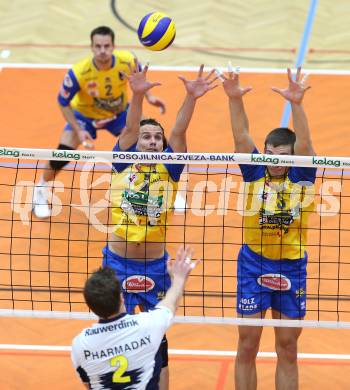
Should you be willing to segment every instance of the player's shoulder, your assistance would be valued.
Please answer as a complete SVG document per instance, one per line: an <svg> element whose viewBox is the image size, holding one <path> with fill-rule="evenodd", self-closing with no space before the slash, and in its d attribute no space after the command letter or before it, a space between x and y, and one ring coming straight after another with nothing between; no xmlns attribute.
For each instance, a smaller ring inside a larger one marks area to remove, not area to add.
<svg viewBox="0 0 350 390"><path fill-rule="evenodd" d="M113 53L117 61L117 63L126 65L134 61L135 56L131 51L127 50L115 50Z"/></svg>
<svg viewBox="0 0 350 390"><path fill-rule="evenodd" d="M93 69L93 65L92 58L93 57L89 56L76 63L72 66L72 69L75 75L78 77L81 75L84 75L92 71Z"/></svg>

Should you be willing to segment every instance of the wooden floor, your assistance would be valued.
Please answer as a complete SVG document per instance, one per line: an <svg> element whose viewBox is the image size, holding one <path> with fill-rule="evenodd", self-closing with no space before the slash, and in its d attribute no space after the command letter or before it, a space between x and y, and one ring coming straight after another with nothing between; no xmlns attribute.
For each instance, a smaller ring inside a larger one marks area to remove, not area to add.
<svg viewBox="0 0 350 390"><path fill-rule="evenodd" d="M133 49L143 61L150 59L153 65L197 65L201 62L214 66L225 66L229 59L242 67L283 68L294 64L304 26L309 4L303 0L269 1L254 0L244 3L233 0L216 1L211 0L187 2L153 1L131 2L127 0L114 2L121 18L133 27L145 13L156 8L173 16L178 32L174 47L163 53L150 53L140 48L135 33L123 25L115 18L107 1L97 7L95 1L37 0L34 5L22 0L9 2L1 2L0 50L10 50L10 57L0 59L6 63L71 63L88 54L88 36L91 29L100 24L106 24L116 28L118 45ZM0 98L2 134L2 146L54 148L64 124L56 103L56 97L65 71L50 69L13 69L4 67L0 75ZM311 88L305 102L317 154L332 156L350 156L347 143L350 93L350 76L310 75ZM0 389L73 389L82 388L72 369L68 351L21 350L0 349ZM348 69L350 60L347 20L350 5L346 2L332 2L328 0L319 3L306 59L306 67L314 69ZM233 148L227 104L224 93L220 87L198 103L189 134L189 150L201 152L231 152ZM233 358L204 353L200 356L190 355L170 355L171 390L187 389L198 384L203 390L233 389ZM85 321L22 319L2 318L0 322L0 344L69 346L74 335L87 325ZM242 84L254 86L254 90L246 100L252 135L260 148L267 131L280 123L284 102L270 90L270 86L285 86L285 75L248 73L242 75ZM197 325L175 325L169 332L170 349L179 350L235 351L237 339L237 328L229 326ZM350 361L338 359L304 359L300 360L300 389L347 389ZM300 341L299 352L318 354L350 354L349 332L342 330L305 329ZM162 118L155 109L147 107L146 114L157 117L169 132L184 93L176 72L150 72L151 78L162 83L156 92L168 102L168 113ZM259 389L273 389L275 362L274 358L258 358ZM265 328L260 351L274 351L273 329ZM110 150L116 140L104 131L96 142L96 149ZM0 259L2 267L5 260L3 255ZM1 57L6 57L6 52L0 51ZM1 284L5 275L0 273ZM183 72L186 77L194 75Z"/></svg>

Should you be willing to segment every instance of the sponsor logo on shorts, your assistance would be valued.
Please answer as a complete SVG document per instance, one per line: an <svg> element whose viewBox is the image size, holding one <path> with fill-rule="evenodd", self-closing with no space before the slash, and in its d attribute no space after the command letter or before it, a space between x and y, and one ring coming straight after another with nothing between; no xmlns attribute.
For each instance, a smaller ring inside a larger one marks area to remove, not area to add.
<svg viewBox="0 0 350 390"><path fill-rule="evenodd" d="M157 294L157 300L162 300L165 296L165 291L159 291Z"/></svg>
<svg viewBox="0 0 350 390"><path fill-rule="evenodd" d="M66 74L64 78L63 85L68 88L72 88L73 86L73 82L70 76L68 75L70 74Z"/></svg>
<svg viewBox="0 0 350 390"><path fill-rule="evenodd" d="M271 290L282 291L286 291L290 290L291 284L290 280L285 276L280 274L266 274L259 276L257 279L258 284L264 287L270 288Z"/></svg>
<svg viewBox="0 0 350 390"><path fill-rule="evenodd" d="M64 98L65 99L66 99L70 96L70 92L68 91L63 87L61 87L60 92L60 96Z"/></svg>
<svg viewBox="0 0 350 390"><path fill-rule="evenodd" d="M241 311L256 311L258 307L257 303L255 302L255 298L253 297L249 298L241 298L239 302L238 307Z"/></svg>
<svg viewBox="0 0 350 390"><path fill-rule="evenodd" d="M154 288L155 284L155 282L150 278L146 276L140 275L132 275L123 281L122 286L125 291L135 293L142 292L146 292L150 291Z"/></svg>
<svg viewBox="0 0 350 390"><path fill-rule="evenodd" d="M305 295L305 290L302 288L300 288L296 290L296 297L299 298Z"/></svg>

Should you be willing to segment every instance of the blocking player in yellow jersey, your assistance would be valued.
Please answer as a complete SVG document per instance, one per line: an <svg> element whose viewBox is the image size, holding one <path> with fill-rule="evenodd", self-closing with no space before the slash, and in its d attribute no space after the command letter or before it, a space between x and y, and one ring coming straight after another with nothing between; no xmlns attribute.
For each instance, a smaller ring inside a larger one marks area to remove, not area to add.
<svg viewBox="0 0 350 390"><path fill-rule="evenodd" d="M141 306L144 311L154 308L170 286L170 277L167 271L168 254L166 250L166 226L169 221L179 179L184 166L179 164L175 165L165 163L147 164L118 163L113 165L114 170L111 187L112 219L114 230L109 239L108 245L104 249L103 265L112 268L116 273L122 284L126 309L131 314L136 306ZM141 119L143 101L146 93L160 83L151 83L146 78L148 65L141 72L136 65L128 77L130 86L133 93L127 116L126 126L113 151L152 152L161 152L170 153L187 151L186 134L197 100L215 87L213 83L216 79L213 70L204 78L202 65L195 80L189 81L180 76L186 90L186 96L177 116L175 124L170 134L168 142L165 137L164 130L160 123L153 119ZM165 338L159 352L162 356L161 390L168 389L167 352L167 343Z"/></svg>
<svg viewBox="0 0 350 390"><path fill-rule="evenodd" d="M310 168L278 166L278 157L275 166L251 165L240 165L245 184L244 243L238 256L237 283L237 311L239 316L247 318L264 318L267 309L271 308L273 319L303 319L306 311L306 274L307 254L305 250L308 217L313 207L312 189L315 179L316 169ZM264 153L276 155L314 155L307 119L302 103L307 88L299 67L294 80L289 68L288 73L289 86L285 89L271 88L291 103L294 131L287 128L275 128L265 138ZM232 129L236 153L251 153L252 161L259 158L259 153L249 133L249 122L244 108L243 96L252 89L240 87L238 74L231 71L223 83L229 102ZM276 389L287 389L294 390L298 389L297 342L302 328L291 328L275 327L275 341L277 356ZM257 380L255 362L263 327L255 326L239 326L239 338L235 368L235 384L237 390L257 389Z"/></svg>
<svg viewBox="0 0 350 390"><path fill-rule="evenodd" d="M105 26L100 26L91 31L90 37L93 56L90 56L76 64L70 69L64 78L58 98L58 102L63 115L67 122L57 148L63 150L73 150L82 145L87 148L93 148L93 141L97 136L97 130L106 129L117 137L125 126L126 116L128 107L127 82L125 75L129 73L129 65L134 63L134 56L130 51L122 50L115 50L113 30ZM48 182L52 181L56 174L69 162L61 161L48 161L39 182L34 191L33 210L36 216L40 218L48 218L51 214L48 202ZM163 114L166 105L160 99L146 92L146 98L150 104L158 106Z"/></svg>

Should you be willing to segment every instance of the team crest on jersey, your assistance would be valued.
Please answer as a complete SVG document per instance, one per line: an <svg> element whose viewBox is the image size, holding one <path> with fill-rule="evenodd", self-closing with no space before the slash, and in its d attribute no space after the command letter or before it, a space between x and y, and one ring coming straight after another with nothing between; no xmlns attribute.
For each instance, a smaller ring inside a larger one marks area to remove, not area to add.
<svg viewBox="0 0 350 390"><path fill-rule="evenodd" d="M105 83L107 84L111 84L112 82L111 78L110 77L106 77L105 79Z"/></svg>
<svg viewBox="0 0 350 390"><path fill-rule="evenodd" d="M155 286L155 282L150 278L146 276L142 275L132 275L123 281L122 286L125 291L133 293L146 292L151 291L154 287Z"/></svg>
<svg viewBox="0 0 350 390"><path fill-rule="evenodd" d="M286 291L290 290L291 286L291 281L285 276L281 274L266 274L259 276L257 279L258 284L264 287L266 287L272 290L281 291Z"/></svg>
<svg viewBox="0 0 350 390"><path fill-rule="evenodd" d="M264 188L260 188L258 191L258 192L257 196L260 201L265 201L266 203L270 203L271 200L273 195L270 191L266 191Z"/></svg>
<svg viewBox="0 0 350 390"><path fill-rule="evenodd" d="M73 86L73 81L70 76L69 74L66 74L63 81L63 85L68 88L72 88Z"/></svg>
<svg viewBox="0 0 350 390"><path fill-rule="evenodd" d="M135 182L137 178L137 174L133 173L130 173L130 174L126 176L125 181L126 179L126 182L131 184Z"/></svg>

